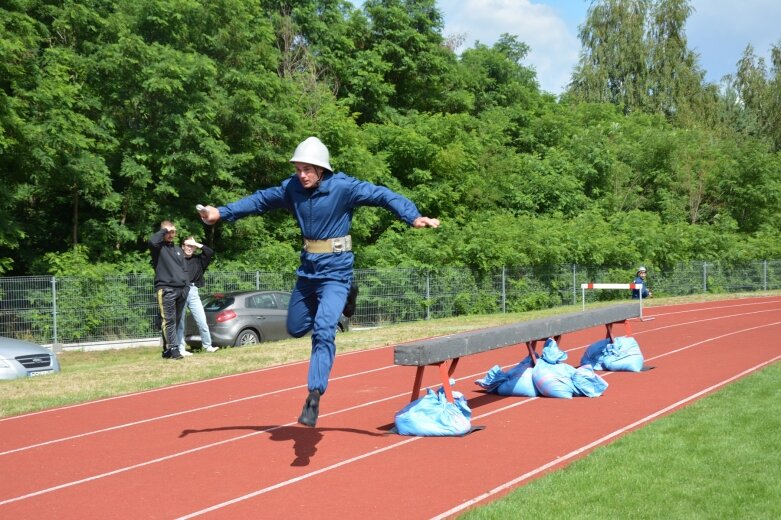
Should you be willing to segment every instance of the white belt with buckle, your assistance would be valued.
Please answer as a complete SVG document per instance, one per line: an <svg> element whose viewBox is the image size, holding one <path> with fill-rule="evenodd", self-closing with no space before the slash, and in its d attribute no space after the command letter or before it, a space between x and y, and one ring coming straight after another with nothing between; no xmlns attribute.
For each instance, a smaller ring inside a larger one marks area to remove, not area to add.
<svg viewBox="0 0 781 520"><path fill-rule="evenodd" d="M345 236L321 240L316 240L304 239L304 250L309 253L338 253L351 251L352 247L352 242L350 234Z"/></svg>

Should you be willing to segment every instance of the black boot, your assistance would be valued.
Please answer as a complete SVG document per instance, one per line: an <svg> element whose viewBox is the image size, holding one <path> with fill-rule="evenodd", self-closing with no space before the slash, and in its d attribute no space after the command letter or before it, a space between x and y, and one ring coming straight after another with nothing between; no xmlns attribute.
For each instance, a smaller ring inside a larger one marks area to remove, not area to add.
<svg viewBox="0 0 781 520"><path fill-rule="evenodd" d="M319 412L319 401L321 394L319 390L311 390L304 405L300 416L298 419L298 423L308 426L314 427L316 424Z"/></svg>
<svg viewBox="0 0 781 520"><path fill-rule="evenodd" d="M356 283L352 281L351 285L343 312L344 316L349 318L353 316L356 310L356 305L359 289Z"/></svg>
<svg viewBox="0 0 781 520"><path fill-rule="evenodd" d="M162 357L168 359L184 359L180 352L178 346L170 347L165 349L162 354Z"/></svg>

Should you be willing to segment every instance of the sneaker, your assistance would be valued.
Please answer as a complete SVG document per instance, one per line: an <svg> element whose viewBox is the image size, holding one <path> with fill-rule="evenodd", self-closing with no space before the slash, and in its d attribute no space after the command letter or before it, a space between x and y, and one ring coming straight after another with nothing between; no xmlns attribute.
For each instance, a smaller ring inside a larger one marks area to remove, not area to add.
<svg viewBox="0 0 781 520"><path fill-rule="evenodd" d="M183 356L192 356L193 354L191 352L187 351L185 347L184 346L180 346L179 349L179 353Z"/></svg>
<svg viewBox="0 0 781 520"><path fill-rule="evenodd" d="M298 423L307 426L314 427L316 424L319 412L319 401L321 394L318 390L311 390L304 405L300 416L298 419Z"/></svg>
<svg viewBox="0 0 781 520"><path fill-rule="evenodd" d="M219 347L210 346L201 348L207 352L215 352L219 350Z"/></svg>
<svg viewBox="0 0 781 520"><path fill-rule="evenodd" d="M343 312L344 316L349 318L353 316L356 310L356 304L359 291L358 285L354 282L352 282L350 288L345 306Z"/></svg>
<svg viewBox="0 0 781 520"><path fill-rule="evenodd" d="M175 360L184 359L180 352L178 347L171 347L173 348L168 348L163 352L162 357L168 359L177 359Z"/></svg>

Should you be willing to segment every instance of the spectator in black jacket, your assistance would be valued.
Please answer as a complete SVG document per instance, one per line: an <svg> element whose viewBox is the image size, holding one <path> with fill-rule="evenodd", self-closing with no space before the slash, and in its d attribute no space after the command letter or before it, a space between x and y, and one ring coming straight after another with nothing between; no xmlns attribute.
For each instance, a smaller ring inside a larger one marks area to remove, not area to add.
<svg viewBox="0 0 781 520"><path fill-rule="evenodd" d="M198 327L201 339L202 349L208 352L214 352L220 349L213 346L204 308L199 293L199 289L205 286L204 274L212 259L214 252L211 248L196 241L194 237L190 236L183 243L182 247L186 260L189 278L189 292L187 298L186 306L190 311ZM177 332L181 355L185 356L192 355L186 348L184 339L185 327L185 312L183 312L179 322ZM194 254L197 249L201 249L201 254Z"/></svg>
<svg viewBox="0 0 781 520"><path fill-rule="evenodd" d="M189 281L186 261L182 249L174 243L176 232L176 227L171 221L165 220L161 223L160 230L153 234L148 243L152 257L152 264L155 270L155 276L154 283L156 300L158 304L161 318L163 345L162 357L168 359L182 359L179 347L177 333L177 326L185 306L189 289Z"/></svg>

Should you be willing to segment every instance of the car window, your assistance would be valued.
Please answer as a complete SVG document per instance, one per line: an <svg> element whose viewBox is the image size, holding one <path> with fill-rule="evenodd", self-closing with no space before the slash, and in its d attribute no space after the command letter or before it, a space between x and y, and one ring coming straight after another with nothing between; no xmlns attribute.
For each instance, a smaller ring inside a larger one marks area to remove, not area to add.
<svg viewBox="0 0 781 520"><path fill-rule="evenodd" d="M276 309L277 307L272 294L260 294L252 297L248 298L247 305L249 308L270 309Z"/></svg>
<svg viewBox="0 0 781 520"><path fill-rule="evenodd" d="M277 293L276 295L279 305L280 308L286 309L288 308L291 295L288 293Z"/></svg>
<svg viewBox="0 0 781 520"><path fill-rule="evenodd" d="M219 311L223 310L233 304L235 300L235 298L229 296L217 295L213 295L207 299L204 305L204 311Z"/></svg>

